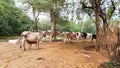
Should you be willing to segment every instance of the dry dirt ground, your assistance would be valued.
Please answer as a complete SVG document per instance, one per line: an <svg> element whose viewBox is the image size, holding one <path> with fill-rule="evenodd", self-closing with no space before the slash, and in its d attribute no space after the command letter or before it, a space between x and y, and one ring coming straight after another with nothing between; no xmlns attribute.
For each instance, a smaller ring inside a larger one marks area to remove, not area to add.
<svg viewBox="0 0 120 68"><path fill-rule="evenodd" d="M0 44L0 68L100 68L100 66L104 63L109 61L109 59L103 56L96 52L94 48L90 47L91 46L95 44L95 42L78 41L74 41L71 43L65 43L61 41L62 42L55 42L51 43L47 42L40 43L40 49L38 49L33 45L31 50L30 51L27 47L27 51L22 51L24 50L20 49L18 45L9 44L7 41L1 41Z"/></svg>

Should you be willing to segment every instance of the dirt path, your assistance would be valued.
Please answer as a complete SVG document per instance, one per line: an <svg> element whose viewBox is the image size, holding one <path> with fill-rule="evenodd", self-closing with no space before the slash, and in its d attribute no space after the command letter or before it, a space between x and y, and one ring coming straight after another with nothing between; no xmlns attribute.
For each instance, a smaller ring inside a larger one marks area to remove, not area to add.
<svg viewBox="0 0 120 68"><path fill-rule="evenodd" d="M86 47L90 45L94 45L90 42L81 42L67 43L67 44L62 42L48 43L42 43L40 44L40 48L38 51L34 45L30 51L29 49L26 51L20 50L18 45L12 45L6 42L0 42L0 68L98 68L102 63L107 62L110 60L106 58L95 52L94 49L87 49Z"/></svg>

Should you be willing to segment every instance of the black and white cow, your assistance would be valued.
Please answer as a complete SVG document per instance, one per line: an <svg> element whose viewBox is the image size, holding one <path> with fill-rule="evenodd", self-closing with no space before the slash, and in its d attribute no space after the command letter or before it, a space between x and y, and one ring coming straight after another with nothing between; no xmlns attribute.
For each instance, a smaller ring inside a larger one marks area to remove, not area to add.
<svg viewBox="0 0 120 68"><path fill-rule="evenodd" d="M84 39L91 39L93 42L93 39L96 39L96 34L89 33L85 32L81 32L81 37Z"/></svg>

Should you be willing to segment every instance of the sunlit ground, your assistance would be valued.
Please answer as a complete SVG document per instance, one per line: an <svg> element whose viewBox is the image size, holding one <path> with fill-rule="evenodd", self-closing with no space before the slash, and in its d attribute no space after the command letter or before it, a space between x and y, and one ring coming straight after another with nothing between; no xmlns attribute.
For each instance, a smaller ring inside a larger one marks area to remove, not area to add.
<svg viewBox="0 0 120 68"><path fill-rule="evenodd" d="M4 41L0 42L0 68L97 68L102 67L104 63L106 63L110 61L108 58L106 58L95 51L94 44L95 46L95 40L94 42L88 41L78 40L74 40L70 43L66 43L62 41L49 43L50 42L44 42L40 43L40 49L36 49L38 48L36 46L32 46L30 51L29 47L28 49L28 44L26 47L27 51L23 51L23 49L21 49L20 50L19 45L17 45L10 44L6 41ZM60 38L61 40L61 37Z"/></svg>

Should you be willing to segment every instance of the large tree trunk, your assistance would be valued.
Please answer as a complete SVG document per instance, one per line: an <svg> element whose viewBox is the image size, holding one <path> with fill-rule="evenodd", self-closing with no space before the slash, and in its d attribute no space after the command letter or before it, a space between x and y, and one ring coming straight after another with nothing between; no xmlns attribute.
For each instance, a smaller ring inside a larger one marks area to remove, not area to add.
<svg viewBox="0 0 120 68"><path fill-rule="evenodd" d="M51 29L50 38L50 42L52 42L53 37L55 41L56 39L56 27L55 16L56 4L56 2L54 2L53 7L51 11L51 23L52 21Z"/></svg>
<svg viewBox="0 0 120 68"><path fill-rule="evenodd" d="M100 1L98 0L92 0L92 6L95 13L96 21L95 26L96 24L96 32L97 36L96 43L96 51L98 51L99 53L102 48L102 44L103 40L102 42L103 37L102 37L104 33L103 34L103 30L101 26L100 25L100 21L99 17L100 13Z"/></svg>
<svg viewBox="0 0 120 68"><path fill-rule="evenodd" d="M34 24L34 31L37 32L38 32L38 25L37 27L38 20L37 19L39 15L39 11L37 16L36 17L36 12L34 7L32 7L33 11Z"/></svg>
<svg viewBox="0 0 120 68"><path fill-rule="evenodd" d="M100 51L100 43L99 43L99 39L100 39L100 22L99 22L99 8L96 7L99 7L99 4L97 3L96 6L93 6L95 11L96 10L95 13L96 14L96 22L95 25L96 25L96 34L97 34L97 39L96 39L96 49L97 51ZM94 2L93 2L94 3ZM96 9L95 8L96 8Z"/></svg>
<svg viewBox="0 0 120 68"><path fill-rule="evenodd" d="M105 56L106 55L110 56L110 51L112 48L113 46L113 49L116 44L117 38L116 40L117 37L114 31L111 31L110 24L109 22L108 22L110 18L111 18L112 15L115 10L115 7L114 2L115 1L111 0L112 8L112 10L109 17L108 16L108 21L107 20L107 15L100 6L101 5L105 2L102 0L90 0L90 1L92 5L93 6L86 6L83 1L83 9L86 8L88 8L94 10L96 18L96 24L95 22L96 26L96 31L97 35L96 44L96 51L100 52L101 53L105 53L103 55ZM99 18L101 18L101 19L103 23L101 23Z"/></svg>
<svg viewBox="0 0 120 68"><path fill-rule="evenodd" d="M34 23L35 21L35 25L34 29L37 33L38 31L37 20L37 19L36 17Z"/></svg>
<svg viewBox="0 0 120 68"><path fill-rule="evenodd" d="M114 47L116 43L116 39L114 41L110 39L112 39L116 38L116 37L115 33L112 33L110 30L110 25L108 24L111 24L107 21L106 16L106 14L104 13L100 7L101 1L103 0L92 0L92 6L96 15L96 29L97 33L96 46L96 51L100 52L101 54L107 57L110 57L110 51L109 51L113 45ZM101 17L102 21L103 21L103 25L100 25L99 17Z"/></svg>

